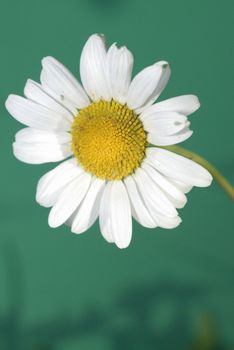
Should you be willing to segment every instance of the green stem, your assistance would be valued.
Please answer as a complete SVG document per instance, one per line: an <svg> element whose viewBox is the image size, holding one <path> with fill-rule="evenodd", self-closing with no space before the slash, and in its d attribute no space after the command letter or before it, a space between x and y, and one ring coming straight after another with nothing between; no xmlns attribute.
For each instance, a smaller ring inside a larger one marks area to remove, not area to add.
<svg viewBox="0 0 234 350"><path fill-rule="evenodd" d="M194 152L190 151L179 146L168 146L164 147L160 147L168 150L190 159L201 165L205 168L210 172L214 179L223 189L230 197L233 201L234 199L234 188L229 182L217 169L217 168L210 163L205 159L199 155Z"/></svg>

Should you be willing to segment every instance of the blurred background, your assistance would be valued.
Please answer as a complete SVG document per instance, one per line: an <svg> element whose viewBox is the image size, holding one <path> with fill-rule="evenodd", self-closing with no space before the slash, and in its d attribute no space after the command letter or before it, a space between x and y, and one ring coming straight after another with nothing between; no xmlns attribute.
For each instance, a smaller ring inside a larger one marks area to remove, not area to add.
<svg viewBox="0 0 234 350"><path fill-rule="evenodd" d="M233 89L234 74L233 65L233 1L193 1L183 0L169 1L147 0L20 0L0 0L0 165L0 350L107 350L130 349L217 350L234 349L234 232L233 203L215 183L208 189L194 189L189 195L188 205L180 212L184 222L175 230L148 230L134 223L134 234L132 243L128 249L123 251L103 241L97 224L83 235L75 236L66 225L54 230L47 225L48 210L35 203L35 192L38 179L54 165L44 165L34 166L21 163L12 156L12 145L15 132L23 127L9 115L3 106L8 93L23 94L23 88L27 78L39 80L40 62L44 56L52 55L61 61L79 77L79 58L82 47L90 34L97 32L106 34L108 43L117 42L130 48L135 56L134 73L158 60L169 60L172 70L172 76L167 88L159 99L190 93L198 94L203 107L191 117L194 136L182 145L199 153L215 164L230 181L234 182L233 135L234 118Z"/></svg>

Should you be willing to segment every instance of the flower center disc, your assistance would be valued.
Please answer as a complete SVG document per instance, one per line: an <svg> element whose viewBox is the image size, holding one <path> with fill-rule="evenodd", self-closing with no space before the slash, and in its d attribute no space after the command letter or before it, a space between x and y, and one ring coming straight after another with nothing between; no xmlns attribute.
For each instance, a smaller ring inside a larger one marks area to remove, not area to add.
<svg viewBox="0 0 234 350"><path fill-rule="evenodd" d="M146 135L142 123L135 113L126 106L112 100L111 102L101 101L93 103L87 107L81 110L75 118L72 127L72 149L76 158L86 171L89 172L102 179L113 180L119 180L131 174L141 163L145 155L146 142Z"/></svg>

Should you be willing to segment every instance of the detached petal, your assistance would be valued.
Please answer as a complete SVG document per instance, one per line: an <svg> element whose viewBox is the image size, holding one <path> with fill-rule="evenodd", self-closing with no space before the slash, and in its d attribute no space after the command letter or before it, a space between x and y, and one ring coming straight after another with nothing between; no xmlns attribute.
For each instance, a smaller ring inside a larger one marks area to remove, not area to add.
<svg viewBox="0 0 234 350"><path fill-rule="evenodd" d="M170 75L170 69L168 63L164 61L161 61L157 63L144 69L139 73L136 76L132 81L130 85L127 97L127 103L130 109L134 109L138 113L142 112L143 108L145 108L153 103L158 97L161 93L165 87L169 79Z"/></svg>
<svg viewBox="0 0 234 350"><path fill-rule="evenodd" d="M93 101L97 101L101 99L107 100L107 101L111 99L110 88L109 90L106 71L107 67L106 60L106 50L104 42L104 36L93 34L87 41L82 51L80 62L80 72L82 83L86 91L89 96Z"/></svg>

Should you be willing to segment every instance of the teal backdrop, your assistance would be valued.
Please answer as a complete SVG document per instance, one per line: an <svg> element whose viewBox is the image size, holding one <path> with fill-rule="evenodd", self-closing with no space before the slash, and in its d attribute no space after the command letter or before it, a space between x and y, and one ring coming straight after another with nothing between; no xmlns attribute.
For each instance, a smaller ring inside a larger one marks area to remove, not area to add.
<svg viewBox="0 0 234 350"><path fill-rule="evenodd" d="M134 73L158 60L164 59L170 62L172 71L171 79L161 99L188 93L197 94L201 101L201 109L191 116L193 135L183 146L200 153L216 165L230 181L234 183L233 142L234 112L233 93L234 70L233 65L233 1L216 1L102 0L20 0L0 0L0 7L0 179L0 350L70 350L165 349L182 350L234 349L234 259L233 204L224 192L214 183L210 188L193 190L188 196L188 204L181 212L183 223L175 230L148 230L134 223L133 242L127 250L121 250L105 242L100 234L98 224L82 235L72 234L66 225L56 229L49 228L47 222L48 210L39 206L35 201L35 192L38 179L54 165L35 166L21 163L12 155L12 144L16 131L23 127L5 111L4 103L9 93L22 94L27 77L38 81L41 67L40 61L44 56L51 55L63 62L75 74L79 77L79 58L82 47L90 34L97 32L105 34L109 43L115 42L130 47L135 57Z"/></svg>

